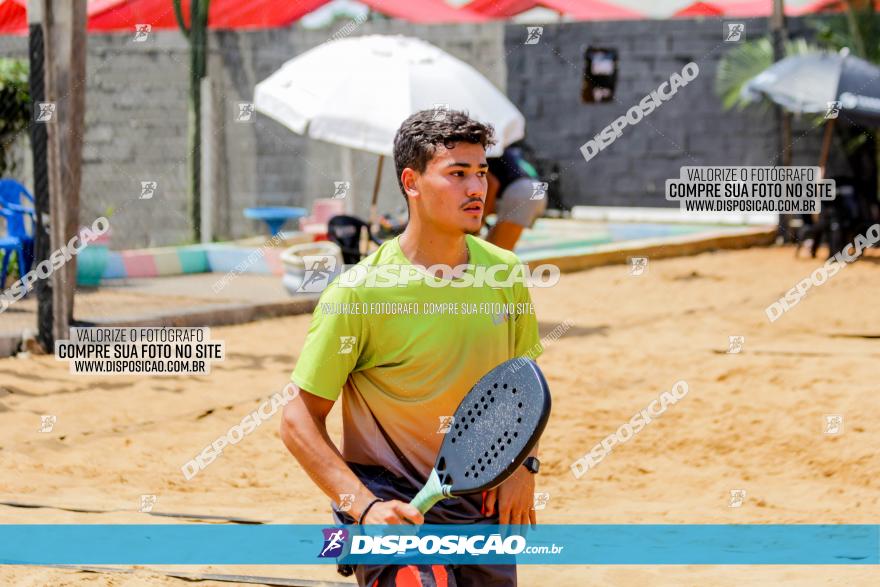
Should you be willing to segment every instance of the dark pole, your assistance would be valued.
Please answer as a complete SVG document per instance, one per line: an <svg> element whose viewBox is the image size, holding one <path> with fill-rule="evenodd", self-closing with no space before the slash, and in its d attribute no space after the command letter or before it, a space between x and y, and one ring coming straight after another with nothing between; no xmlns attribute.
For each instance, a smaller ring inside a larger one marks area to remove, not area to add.
<svg viewBox="0 0 880 587"><path fill-rule="evenodd" d="M33 164L34 192L36 221L35 225L34 266L49 258L51 246L48 222L50 208L49 195L47 153L47 128L45 124L35 124L36 104L45 101L43 5L41 0L29 0L27 10L29 22L29 89L32 102L32 115L29 127ZM40 279L35 282L35 291L37 299L37 341L47 353L54 349L52 284L50 279Z"/></svg>

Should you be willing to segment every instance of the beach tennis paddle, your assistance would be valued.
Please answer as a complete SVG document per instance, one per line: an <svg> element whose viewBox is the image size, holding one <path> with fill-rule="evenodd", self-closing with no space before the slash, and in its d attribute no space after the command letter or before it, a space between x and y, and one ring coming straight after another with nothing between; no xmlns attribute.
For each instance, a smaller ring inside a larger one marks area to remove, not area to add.
<svg viewBox="0 0 880 587"><path fill-rule="evenodd" d="M495 488L513 474L523 463L540 438L550 415L551 398L545 378L535 361L525 358L517 358L502 363L483 376L471 389L458 406L452 424L443 441L434 466L425 485L410 503L424 514L435 504L445 498L477 493Z"/></svg>

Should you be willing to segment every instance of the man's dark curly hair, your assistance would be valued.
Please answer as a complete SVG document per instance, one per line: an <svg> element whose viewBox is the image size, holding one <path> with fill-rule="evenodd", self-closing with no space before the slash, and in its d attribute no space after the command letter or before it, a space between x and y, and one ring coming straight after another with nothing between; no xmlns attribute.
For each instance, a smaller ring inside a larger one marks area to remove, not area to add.
<svg viewBox="0 0 880 587"><path fill-rule="evenodd" d="M397 131L394 141L394 157L399 187L407 200L401 179L402 171L408 167L422 173L437 150L437 145L442 144L447 148L452 148L457 142L479 143L485 148L495 144L493 127L470 118L466 112L440 109L418 111L406 119Z"/></svg>

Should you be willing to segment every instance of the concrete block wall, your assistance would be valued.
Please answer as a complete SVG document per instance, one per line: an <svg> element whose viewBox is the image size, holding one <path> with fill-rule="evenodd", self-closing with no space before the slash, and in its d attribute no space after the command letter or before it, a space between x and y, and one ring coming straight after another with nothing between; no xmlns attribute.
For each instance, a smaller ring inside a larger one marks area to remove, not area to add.
<svg viewBox="0 0 880 587"><path fill-rule="evenodd" d="M566 204L667 206L662 193L665 179L675 176L682 165L736 164L753 165L771 164L776 154L775 128L770 114L756 109L725 113L712 88L718 60L732 45L723 43L721 19L545 24L540 43L525 46L526 26L502 23L426 26L390 20L360 23L350 35L403 34L424 39L471 64L511 97L527 118L527 139L542 158L559 163L561 193ZM178 31L158 31L147 42L135 43L129 33L88 36L86 115L81 221L88 224L114 206L112 249L183 244L190 240L187 195L187 117L189 50ZM265 234L265 226L243 218L244 207L260 205L310 206L316 198L332 196L334 181L351 181L350 211L366 217L376 171L377 156L307 139L258 114L253 123L235 122L238 102L252 102L254 86L290 59L332 38L344 23L322 31L299 28L210 33L209 72L213 83L211 132L203 139L215 145L211 178L215 199L212 210L216 236L223 239ZM587 163L578 148L692 59L700 65L699 77L637 125L628 127L619 139ZM618 48L620 60L615 104L582 104L580 97L584 50L590 45ZM816 164L821 131L802 120L795 125L795 164ZM404 206L391 160L385 160L378 208L387 212ZM0 37L0 55L26 57L26 37ZM765 19L746 20L748 38L765 35ZM139 200L141 181L156 181L159 188L152 199ZM789 28L794 36L806 29L804 22L790 18ZM344 172L346 157L350 158L351 177Z"/></svg>
<svg viewBox="0 0 880 587"><path fill-rule="evenodd" d="M187 122L189 49L178 31L155 31L147 42L134 42L128 33L89 35L86 86L86 133L84 138L81 222L89 224L111 206L117 211L111 218L113 249L183 244L190 240L187 195ZM265 225L244 218L241 211L248 206L284 205L309 207L316 198L333 196L333 181L352 181L350 197L353 213L367 216L378 156L351 151L302 137L260 114L253 123L235 122L238 102L253 102L253 87L290 59L330 39L342 25L322 30L309 30L298 27L257 31L215 32L210 34L209 71L215 89L213 135L202 139L216 145L213 208L215 232L218 238L235 238L266 233ZM503 57L503 24L420 26L397 21L362 22L350 35L401 34L422 38L467 61L503 89L507 77ZM403 205L391 161L384 161L379 208L391 210ZM26 37L0 37L0 55L27 58ZM156 181L159 187L152 199L139 200L142 181ZM351 156L352 177L343 177L343 157ZM30 188L29 165L24 165L21 177Z"/></svg>
<svg viewBox="0 0 880 587"><path fill-rule="evenodd" d="M86 103L80 221L88 225L111 208L115 211L110 217L113 248L130 248L184 243L189 237L186 190L187 162L188 46L179 34L170 31L156 32L148 42L132 42L133 34L88 35L86 67ZM26 57L27 39L23 37L0 37L0 55ZM155 181L159 186L152 199L139 200L142 181ZM32 187L31 177L25 177L25 183Z"/></svg>
<svg viewBox="0 0 880 587"><path fill-rule="evenodd" d="M508 78L508 94L527 118L527 140L542 158L560 163L560 191L565 205L644 206L677 206L664 198L665 180L679 175L679 168L686 165L773 165L778 154L776 126L770 109L751 108L741 111L724 111L713 89L719 59L735 44L723 42L724 21L719 19L561 23L544 26L540 42L525 46L526 26L508 25L505 30L505 50ZM634 126L627 126L619 138L587 162L580 152L580 147L692 60L701 68L698 77ZM580 98L584 67L584 52L590 46L617 49L619 58L615 101L603 104L585 104ZM794 165L817 165L822 130L803 120L795 122ZM746 19L746 38L755 39L766 34L766 19ZM790 34L797 35L807 32L806 23L799 19L789 19Z"/></svg>

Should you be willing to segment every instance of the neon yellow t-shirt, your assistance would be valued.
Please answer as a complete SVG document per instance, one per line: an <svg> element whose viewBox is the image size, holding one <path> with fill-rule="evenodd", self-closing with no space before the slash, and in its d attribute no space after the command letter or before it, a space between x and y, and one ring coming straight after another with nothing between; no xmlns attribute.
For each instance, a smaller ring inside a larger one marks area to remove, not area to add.
<svg viewBox="0 0 880 587"><path fill-rule="evenodd" d="M494 288L488 283L453 288L452 280L415 279L402 286L376 287L383 279L363 279L352 287L354 271L379 271L375 268L386 265L411 273L417 270L402 252L397 237L382 244L377 251L331 283L323 293L314 312L305 344L290 379L302 390L333 401L343 394L343 457L349 462L381 466L416 483L423 483L432 467L443 438L442 426L445 417L452 416L463 397L483 375L505 360L525 356L535 359L543 352L528 288L521 279L511 278L512 284ZM470 255L468 274L474 278L482 266L502 266L493 276L502 282L521 262L513 253L468 234L466 240ZM389 445L386 436L410 464L402 463Z"/></svg>

